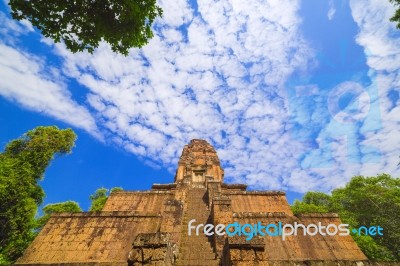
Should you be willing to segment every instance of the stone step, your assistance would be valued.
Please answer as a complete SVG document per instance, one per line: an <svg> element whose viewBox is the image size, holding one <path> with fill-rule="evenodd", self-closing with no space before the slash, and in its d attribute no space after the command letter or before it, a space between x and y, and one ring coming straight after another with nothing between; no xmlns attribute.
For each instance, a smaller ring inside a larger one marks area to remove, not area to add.
<svg viewBox="0 0 400 266"><path fill-rule="evenodd" d="M187 226L190 220L195 219L197 224L207 224L210 218L210 211L208 205L204 201L206 190L204 189L190 189L187 195L183 219L183 225L181 233L180 248L180 253L178 257L177 265L219 265L218 261L216 259L216 255L213 249L211 240L208 236L204 235L202 230L198 236L193 231L191 236L188 235L188 230Z"/></svg>
<svg viewBox="0 0 400 266"><path fill-rule="evenodd" d="M201 207L197 207L193 210L186 210L188 211L184 217L188 215L189 214L195 214L201 216L207 214L205 213L209 214L211 212ZM206 212L204 213L199 213L198 210L202 210Z"/></svg>
<svg viewBox="0 0 400 266"><path fill-rule="evenodd" d="M208 208L205 207L207 206L197 206L195 207L191 207L193 208L186 210L189 212L193 213L200 209L204 211L205 211L209 212Z"/></svg>
<svg viewBox="0 0 400 266"><path fill-rule="evenodd" d="M196 209L192 211L188 210L188 212L184 215L184 219L186 217L188 217L188 215L206 216L207 213L207 217L210 213L210 211L206 210L205 211L204 209L205 213L199 213L198 210L203 210L202 208L196 208Z"/></svg>
<svg viewBox="0 0 400 266"><path fill-rule="evenodd" d="M178 260L176 265L179 266L217 266L219 265L219 261L215 260L182 260L180 261Z"/></svg>
<svg viewBox="0 0 400 266"><path fill-rule="evenodd" d="M211 259L215 259L215 254L211 250L197 249L197 251L194 251L192 247L191 249L184 249L181 254L185 254L188 259L199 258ZM184 258L183 256L182 258Z"/></svg>
<svg viewBox="0 0 400 266"><path fill-rule="evenodd" d="M183 254L185 254L187 250L188 251L190 252L194 250L200 250L203 252L211 253L214 254L213 248L208 240L195 238L192 239L188 238L186 239L181 239L181 243L180 252Z"/></svg>
<svg viewBox="0 0 400 266"><path fill-rule="evenodd" d="M207 259L211 260L216 258L216 256L213 252L209 251L198 252L192 250L188 251L182 252L180 258L184 260L185 259Z"/></svg>

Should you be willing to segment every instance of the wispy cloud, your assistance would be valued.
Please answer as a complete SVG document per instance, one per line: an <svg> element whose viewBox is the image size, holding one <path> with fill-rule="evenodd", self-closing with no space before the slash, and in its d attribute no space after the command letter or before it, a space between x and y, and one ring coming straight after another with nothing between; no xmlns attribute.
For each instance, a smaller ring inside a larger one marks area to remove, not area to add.
<svg viewBox="0 0 400 266"><path fill-rule="evenodd" d="M327 15L329 20L332 20L334 18L336 11L334 0L330 0L329 3L329 9Z"/></svg>
<svg viewBox="0 0 400 266"><path fill-rule="evenodd" d="M361 2L355 1L350 1L351 8L353 17L360 29L360 31L356 38L357 43L363 47L367 58L367 63L371 70L377 85L380 105L380 111L382 118L382 129L377 132L367 134L362 142L366 144L378 147L383 156L379 164L363 168L361 172L393 172L399 174L397 165L399 153L400 140L397 136L400 128L399 116L400 112L400 102L399 98L400 90L400 35L393 22L389 22L395 11L394 5L387 1L369 0ZM364 128L369 125L363 125Z"/></svg>
<svg viewBox="0 0 400 266"><path fill-rule="evenodd" d="M299 3L291 1L250 1L245 2L213 1L199 1L197 7L189 7L185 1L179 1L172 5L161 1L166 17L158 21L155 38L143 50L132 50L128 59L111 53L106 45L99 48L93 56L85 54L73 55L57 45L58 53L65 58L64 73L76 79L90 90L88 102L101 118L102 126L115 141L137 155L144 156L173 169L183 145L193 138L205 138L215 144L226 167L226 172L231 181L245 182L260 187L278 188L282 186L280 178L289 174L296 165L296 159L292 156L300 151L303 144L293 142L287 131L287 104L285 100L284 82L295 69L306 68L312 53L299 31L300 19L297 14Z"/></svg>
<svg viewBox="0 0 400 266"><path fill-rule="evenodd" d="M207 139L215 146L224 165L227 178L232 182L245 182L256 188L285 189L302 192L313 189L327 190L341 185L353 175L360 173L371 174L386 170L395 174L394 147L399 146L394 133L397 127L394 112L400 113L385 95L398 87L398 74L379 75L376 80L379 88L385 84L386 92L380 92L382 112L383 130L371 129L366 120L343 127L338 120L342 114L333 106L330 111L322 98L335 99L341 95L331 95L314 84L301 84L295 88L295 97L288 92L287 85L292 73L307 73L314 64L314 53L300 32L301 20L298 14L300 1L200 1L191 6L184 0L173 2L159 1L165 13L155 26L155 36L147 46L140 50L132 49L128 58L111 53L107 44L102 44L92 55L84 53L72 54L61 45L54 45L46 41L62 59L61 76L74 79L85 88L86 100L78 104L67 90L67 85L44 69L44 60L4 45L3 62L0 67L9 71L9 85L1 87L2 95L34 110L45 110L51 115L95 134L100 131L110 143L117 144L143 159L147 165L162 165L174 171L183 145L193 138ZM368 65L375 71L394 71L398 53L392 53L394 45L389 41L390 47L372 46L365 49L369 51ZM356 6L372 10L377 7L352 3L353 15L361 30L357 40L361 45L369 38L383 38L364 24L371 11L354 11ZM377 98L369 93L370 101L365 101L365 93L373 85L359 83L360 93L354 96L370 107ZM375 158L374 151L363 147L378 146L385 160L374 164L362 163L369 158ZM347 152L348 142L361 144L355 150L357 163L351 163ZM5 57L10 54L27 61L9 66ZM358 80L341 79L334 87L344 89ZM352 133L339 137L332 137L338 130ZM348 114L357 109L355 105L350 104L345 107ZM15 90L15 80L21 83L22 90ZM289 105L294 98L296 109ZM31 80L25 83L27 71ZM355 142L345 136L357 138ZM38 95L46 95L43 100Z"/></svg>
<svg viewBox="0 0 400 266"><path fill-rule="evenodd" d="M55 69L44 69L44 63L42 59L22 52L4 44L0 43L0 95L16 102L26 108L46 114L85 130L92 134L98 138L102 138L97 129L94 119L86 109L72 100L70 94L63 83L59 81L59 77Z"/></svg>
<svg viewBox="0 0 400 266"><path fill-rule="evenodd" d="M367 62L367 72L363 74L354 68L350 80L347 73L337 73L332 76L326 75L325 80L334 79L342 81L328 90L321 88L316 89L314 85L309 84L309 89L299 88L295 103L296 107L292 114L301 126L294 130L295 136L304 141L312 141L300 159L301 168L297 168L286 181L289 186L299 186L304 190L317 189L328 190L342 185L355 175L365 175L369 176L381 173L389 173L397 177L400 173L398 163L400 140L396 137L400 124L394 117L400 115L399 102L400 69L399 56L400 37L394 26L389 20L395 10L388 1L350 1L352 15L359 28L359 32L355 39L357 43L363 47ZM368 82L363 79L362 75L367 75ZM305 185L304 180L314 183Z"/></svg>
<svg viewBox="0 0 400 266"><path fill-rule="evenodd" d="M44 57L35 56L22 50L19 46L18 36L33 32L32 25L26 21L18 22L11 19L4 13L0 11L0 23L3 25L0 31L0 35L3 39L0 42L0 95L28 109L43 113L87 131L99 140L103 138L97 127L94 118L86 108L74 101L65 83L64 78L55 67L47 65Z"/></svg>

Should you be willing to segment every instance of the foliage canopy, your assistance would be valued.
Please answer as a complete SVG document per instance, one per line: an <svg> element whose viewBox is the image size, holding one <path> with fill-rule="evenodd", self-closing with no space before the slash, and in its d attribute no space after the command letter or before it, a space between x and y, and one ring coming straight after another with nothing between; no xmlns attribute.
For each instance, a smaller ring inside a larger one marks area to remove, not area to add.
<svg viewBox="0 0 400 266"><path fill-rule="evenodd" d="M400 30L400 0L390 0L390 2L394 4L397 8L397 10L396 10L394 15L393 16L390 20L394 22L397 22L397 28L399 28Z"/></svg>
<svg viewBox="0 0 400 266"><path fill-rule="evenodd" d="M105 188L100 188L96 190L95 193L90 196L91 204L90 211L101 211L103 208L106 202L109 195L109 193L108 195L109 190ZM124 190L120 187L115 187L110 190L110 193L120 191Z"/></svg>
<svg viewBox="0 0 400 266"><path fill-rule="evenodd" d="M375 177L369 177L359 176L353 177L345 187L333 190L331 196L320 192L309 192L305 194L302 201L296 200L292 206L293 213L310 212L334 212L339 213L342 222L347 223L352 227L366 226L367 227L380 225L384 230L384 236L374 236L374 237L363 235L359 236L353 235L353 237L364 253L372 260L388 261L393 260L400 261L400 179L392 177L386 174L382 174Z"/></svg>
<svg viewBox="0 0 400 266"><path fill-rule="evenodd" d="M0 260L0 264L9 264L20 256L35 235L33 228L35 228L35 217L38 207L42 202L44 195L42 188L38 185L38 181L42 179L46 168L50 163L54 156L69 153L74 145L76 135L71 129L61 130L53 126L51 127L38 127L28 132L23 136L7 144L3 153L0 153Z"/></svg>
<svg viewBox="0 0 400 266"><path fill-rule="evenodd" d="M136 47L141 47L146 44L153 36L151 26L156 17L162 15L162 9L156 5L156 0L124 0L120 1L110 0L95 1L91 0L74 1L74 0L53 1L41 0L10 0L11 12L13 18L17 20L27 19L42 32L43 35L52 39L56 42L64 41L67 48L74 53L80 51L86 50L91 53L98 47L100 42L104 41L110 44L113 51L127 55L129 48Z"/></svg>
<svg viewBox="0 0 400 266"><path fill-rule="evenodd" d="M73 201L68 201L64 202L51 204L48 204L42 209L44 214L36 220L36 230L41 230L50 218L51 214L55 213L66 212L82 212L82 210L77 202Z"/></svg>

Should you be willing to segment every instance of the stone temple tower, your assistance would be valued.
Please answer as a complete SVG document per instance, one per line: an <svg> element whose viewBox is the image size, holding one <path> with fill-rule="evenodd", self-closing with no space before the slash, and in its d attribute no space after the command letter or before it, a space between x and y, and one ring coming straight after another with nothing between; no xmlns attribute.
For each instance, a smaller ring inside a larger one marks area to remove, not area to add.
<svg viewBox="0 0 400 266"><path fill-rule="evenodd" d="M178 163L177 171L175 177L175 183L183 182L188 184L190 183L194 186L200 187L204 187L206 183L206 179L216 181L223 182L223 178L224 172L220 165L220 161L214 148L210 144L203 140L193 139L189 145L185 145L182 154Z"/></svg>
<svg viewBox="0 0 400 266"><path fill-rule="evenodd" d="M280 191L248 191L245 184L224 184L224 173L215 149L206 141L195 139L185 146L179 161L174 182L167 184L154 184L149 191L125 191L112 193L101 212L69 213L53 214L48 222L21 258L17 261L17 265L159 265L298 265L371 265L350 236L316 234L312 236L300 233L296 236L289 236L284 240L278 236L255 236L248 240L245 235L228 236L214 234L207 237L201 230L198 235L188 226L192 220L195 227L200 224L225 225L234 223L243 224L291 224L300 223L306 226L310 224L341 224L338 215L333 213L293 215L286 199L285 193Z"/></svg>

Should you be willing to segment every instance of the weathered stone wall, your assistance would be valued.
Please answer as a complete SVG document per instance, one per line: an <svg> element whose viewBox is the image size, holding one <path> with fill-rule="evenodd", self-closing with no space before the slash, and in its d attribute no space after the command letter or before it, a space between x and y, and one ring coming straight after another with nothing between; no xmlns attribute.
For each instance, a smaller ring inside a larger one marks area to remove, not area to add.
<svg viewBox="0 0 400 266"><path fill-rule="evenodd" d="M289 215L293 215L289 205L286 199L285 193L281 192L272 192L262 191L238 191L232 192L224 191L222 192L231 198L232 202L232 211L235 212L283 212Z"/></svg>
<svg viewBox="0 0 400 266"><path fill-rule="evenodd" d="M148 212L161 213L163 210L164 202L169 199L174 199L174 194L168 191L147 191L137 192L139 191L132 192L124 191L122 192L115 192L111 194L106 203L102 211L127 211L144 212Z"/></svg>
<svg viewBox="0 0 400 266"><path fill-rule="evenodd" d="M350 236L328 235L324 236L317 234L314 236L303 236L303 230L300 229L297 236L287 236L284 241L281 236L269 236L261 237L255 236L252 241L247 241L244 236L236 239L228 237L228 242L230 246L230 255L233 262L239 262L248 261L248 263L258 261L304 261L321 260L326 261L353 260L362 261L367 259ZM306 226L311 223L318 225L319 221L323 225L327 225L331 223L337 225L341 223L337 216L333 215L316 216L299 219L294 216L288 216L282 213L271 213L267 214L263 213L234 213L233 220L243 224L257 224L260 220L263 225L283 223L292 224L295 222L303 224Z"/></svg>
<svg viewBox="0 0 400 266"><path fill-rule="evenodd" d="M157 232L161 222L161 216L154 214L138 215L134 213L124 212L94 212L92 213L61 213L52 216L40 233L26 251L17 264L66 263L91 262L126 263L129 251L131 250L133 240L138 233L147 232Z"/></svg>
<svg viewBox="0 0 400 266"><path fill-rule="evenodd" d="M188 222L196 218L196 224L228 224L236 221L242 224L292 223L311 224L339 224L341 219L335 214L311 214L294 216L283 192L277 191L246 191L246 184L223 184L224 173L214 148L204 140L194 140L183 149L174 183L170 184L154 184L150 191L115 192L111 194L101 212L89 213L64 213L53 216L16 264L41 265L110 265L154 265L159 266L186 265L218 265L229 266L233 265L304 266L349 266L396 265L369 263L350 236L322 236L318 234L314 236L303 236L301 228L296 236L289 236L284 240L279 236L254 237L250 240L246 240L246 236L206 236L202 233L198 236L188 236Z"/></svg>

